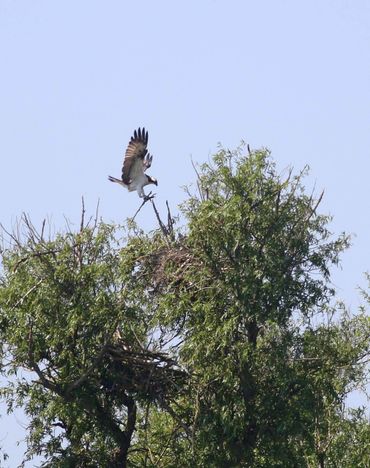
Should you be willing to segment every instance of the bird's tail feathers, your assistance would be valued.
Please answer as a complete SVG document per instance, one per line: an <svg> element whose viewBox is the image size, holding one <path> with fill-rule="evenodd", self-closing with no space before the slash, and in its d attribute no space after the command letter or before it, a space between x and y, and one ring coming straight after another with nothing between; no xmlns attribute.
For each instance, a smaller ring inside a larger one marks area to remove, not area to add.
<svg viewBox="0 0 370 468"><path fill-rule="evenodd" d="M121 179L118 179L112 176L108 176L109 181L121 184L121 185L125 185Z"/></svg>

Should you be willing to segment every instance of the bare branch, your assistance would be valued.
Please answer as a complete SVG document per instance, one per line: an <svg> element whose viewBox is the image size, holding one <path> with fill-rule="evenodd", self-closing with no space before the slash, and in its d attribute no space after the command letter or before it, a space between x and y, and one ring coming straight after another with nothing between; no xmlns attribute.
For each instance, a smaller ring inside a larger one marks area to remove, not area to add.
<svg viewBox="0 0 370 468"><path fill-rule="evenodd" d="M82 206L81 219L80 228L80 232L82 232L84 228L85 209L84 197L82 195Z"/></svg>
<svg viewBox="0 0 370 468"><path fill-rule="evenodd" d="M191 163L194 170L196 174L197 178L197 186L199 194L201 201L205 201L206 198L208 199L208 191L206 191L207 196L205 197L204 194L201 182L201 178L199 173L193 160L191 156Z"/></svg>
<svg viewBox="0 0 370 468"><path fill-rule="evenodd" d="M158 211L154 202L152 198L150 201L151 201L153 208L159 224L161 230L165 237L166 238L168 238L169 234L168 229L164 224L159 215Z"/></svg>
<svg viewBox="0 0 370 468"><path fill-rule="evenodd" d="M108 344L109 343L105 343L98 354L95 358L92 363L86 371L77 379L73 382L69 384L67 388L65 393L67 395L82 385L92 373L96 368L103 358L107 350Z"/></svg>
<svg viewBox="0 0 370 468"><path fill-rule="evenodd" d="M148 196L144 197L144 199L138 210L136 212L132 219L133 222L135 218L145 204L146 203L154 198L154 197L155 196L150 193Z"/></svg>
<svg viewBox="0 0 370 468"><path fill-rule="evenodd" d="M42 241L44 241L44 231L46 223L46 219L44 219L42 225L40 236Z"/></svg>

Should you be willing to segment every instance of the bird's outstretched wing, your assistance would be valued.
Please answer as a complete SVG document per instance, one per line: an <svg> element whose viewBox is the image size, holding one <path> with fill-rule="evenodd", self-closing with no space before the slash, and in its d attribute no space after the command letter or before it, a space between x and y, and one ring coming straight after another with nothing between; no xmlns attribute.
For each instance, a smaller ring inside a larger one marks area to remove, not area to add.
<svg viewBox="0 0 370 468"><path fill-rule="evenodd" d="M145 157L144 162L143 160L144 171L151 167L153 156L154 155L152 155L148 153Z"/></svg>
<svg viewBox="0 0 370 468"><path fill-rule="evenodd" d="M140 128L137 131L135 130L126 150L122 170L122 181L127 184L141 176L144 172L151 164L152 156L149 155L147 150L148 138L148 132Z"/></svg>

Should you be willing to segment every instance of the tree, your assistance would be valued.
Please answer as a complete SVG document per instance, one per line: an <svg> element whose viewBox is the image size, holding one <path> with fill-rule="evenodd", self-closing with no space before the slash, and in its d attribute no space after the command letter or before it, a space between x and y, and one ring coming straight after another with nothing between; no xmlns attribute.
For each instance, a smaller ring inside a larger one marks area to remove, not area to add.
<svg viewBox="0 0 370 468"><path fill-rule="evenodd" d="M342 406L349 391L365 379L365 360L368 355L369 321L362 315L352 318L329 307L334 291L330 283L330 266L338 264L340 252L349 245L345 234L334 240L327 227L330 218L316 213L320 200L305 194L302 182L305 171L295 177L289 172L284 179L278 175L274 164L266 151L256 152L245 157L222 150L214 157L214 164L203 166L198 176L198 196L190 196L183 209L188 221L186 235L166 248L162 247L142 262L141 273L152 279L153 299L160 324L179 339L178 353L181 363L193 377L190 399L178 403L182 416L192 426L192 437L177 444L172 461L160 462L161 444L155 439L158 456L152 466L173 466L180 463L184 466L324 466L332 440L332 420L346 422ZM178 434L167 429L168 440ZM160 429L160 439L167 433Z"/></svg>
<svg viewBox="0 0 370 468"><path fill-rule="evenodd" d="M9 385L1 390L10 410L15 406L23 406L30 420L27 457L42 453L48 461L44 466L125 466L136 422L138 405L168 398L187 377L168 355L148 349L146 344L150 323L145 306L145 297L137 296L135 288L131 288L133 263L130 248L122 249L114 236L115 228L102 223L85 226L83 218L80 231L76 233L68 232L51 240L45 240L44 230L39 234L28 218L24 216L25 237L12 235L13 245L3 253L3 274L0 291L1 315L2 373L10 378Z"/></svg>
<svg viewBox="0 0 370 468"><path fill-rule="evenodd" d="M233 153L220 149L212 164L204 164L197 173L198 195L190 194L182 209L187 223L176 231L169 210L167 224L161 221L154 201L150 199L161 228L147 235L131 222L125 229L96 221L85 224L83 215L80 230L45 239L44 229L39 233L25 216L26 235L12 234L12 245L3 251L3 273L0 286L0 330L2 346L2 373L9 378L9 385L1 390L10 410L16 405L23 406L30 419L27 457L43 453L46 466L224 466L283 467L318 466L365 466L366 453L358 446L368 435L369 423L360 412L349 417L343 408L347 393L365 382L369 337L369 321L363 312L353 317L343 308L332 304L335 292L330 282L330 270L350 241L344 234L335 240L327 228L330 218L317 213L322 196L306 195L302 180L307 173L279 175L267 150L244 153L242 148ZM351 441L357 449L345 454L341 441Z"/></svg>

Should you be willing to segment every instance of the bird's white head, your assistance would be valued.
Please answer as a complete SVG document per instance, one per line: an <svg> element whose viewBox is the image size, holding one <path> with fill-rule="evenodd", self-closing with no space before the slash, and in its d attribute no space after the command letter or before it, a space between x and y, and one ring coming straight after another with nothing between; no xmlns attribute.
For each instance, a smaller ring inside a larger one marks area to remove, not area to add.
<svg viewBox="0 0 370 468"><path fill-rule="evenodd" d="M152 177L147 175L148 179L148 183L151 184L156 184L154 185L158 186L158 182L156 178Z"/></svg>

